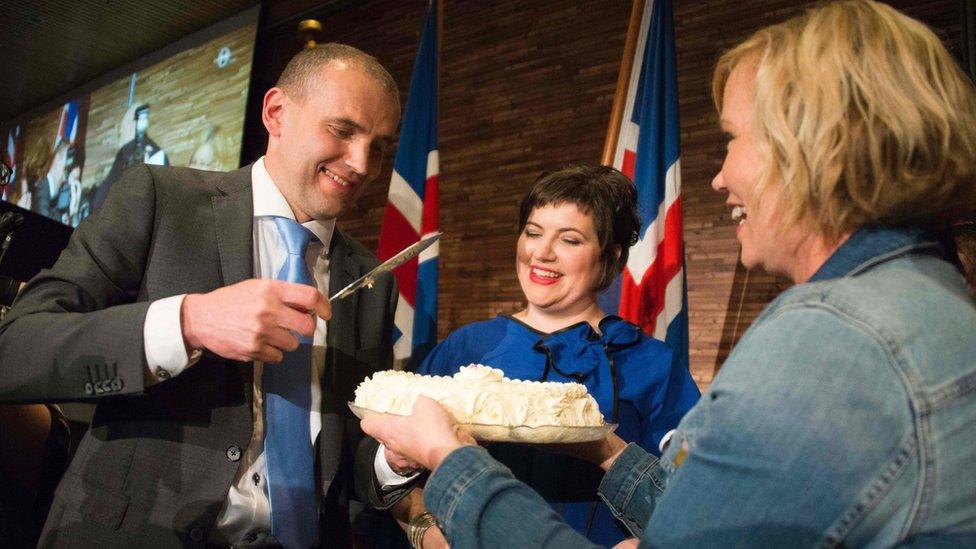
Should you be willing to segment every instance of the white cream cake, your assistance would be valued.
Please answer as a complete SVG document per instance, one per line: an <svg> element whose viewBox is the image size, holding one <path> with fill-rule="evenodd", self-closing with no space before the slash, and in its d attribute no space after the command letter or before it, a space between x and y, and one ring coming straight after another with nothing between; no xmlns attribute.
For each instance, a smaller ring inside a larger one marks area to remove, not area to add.
<svg viewBox="0 0 976 549"><path fill-rule="evenodd" d="M410 415L417 396L422 394L434 399L447 408L460 423L509 426L527 426L596 427L605 424L597 403L582 384L512 380L505 377L501 370L478 364L462 367L454 376L430 376L394 370L381 371L363 381L355 391L355 405L372 411L402 415Z"/></svg>

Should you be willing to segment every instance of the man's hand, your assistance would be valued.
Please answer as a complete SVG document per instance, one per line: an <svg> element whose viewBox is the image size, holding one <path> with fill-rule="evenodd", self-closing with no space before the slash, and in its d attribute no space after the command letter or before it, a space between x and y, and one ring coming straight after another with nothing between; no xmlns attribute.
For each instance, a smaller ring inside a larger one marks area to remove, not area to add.
<svg viewBox="0 0 976 549"><path fill-rule="evenodd" d="M183 300L181 310L181 325L185 344L188 349L207 349L221 357L242 361L258 360L267 363L279 363L283 357L283 352L296 350L300 342L294 332L307 336L314 335L316 320L311 313L326 320L331 317L331 307L327 298L311 286L266 279L252 279L204 294L189 294Z"/></svg>
<svg viewBox="0 0 976 549"><path fill-rule="evenodd" d="M423 466L393 451L389 447L385 447L384 456L388 464L393 471L402 476L406 476L414 473Z"/></svg>
<svg viewBox="0 0 976 549"><path fill-rule="evenodd" d="M475 444L474 438L462 431L453 416L434 400L422 395L417 398L410 416L397 416L385 414L375 414L361 421L363 431L383 443L391 451L434 471L448 454L462 446Z"/></svg>

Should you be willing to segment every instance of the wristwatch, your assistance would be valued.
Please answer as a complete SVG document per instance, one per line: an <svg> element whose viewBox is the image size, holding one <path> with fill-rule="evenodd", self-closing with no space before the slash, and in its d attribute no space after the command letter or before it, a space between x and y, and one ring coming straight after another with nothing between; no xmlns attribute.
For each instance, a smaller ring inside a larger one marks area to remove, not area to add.
<svg viewBox="0 0 976 549"><path fill-rule="evenodd" d="M436 520L432 514L426 511L416 515L410 519L408 527L408 538L411 545L416 549L422 549L423 538L427 530L436 524Z"/></svg>

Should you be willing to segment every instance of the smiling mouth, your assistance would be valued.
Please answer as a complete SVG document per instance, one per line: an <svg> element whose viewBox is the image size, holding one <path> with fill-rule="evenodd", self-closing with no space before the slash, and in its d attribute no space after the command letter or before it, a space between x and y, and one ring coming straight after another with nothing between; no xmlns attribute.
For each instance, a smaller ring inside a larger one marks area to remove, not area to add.
<svg viewBox="0 0 976 549"><path fill-rule="evenodd" d="M323 167L319 169L320 172L340 186L347 188L351 188L354 184L336 174L330 170Z"/></svg>
<svg viewBox="0 0 976 549"><path fill-rule="evenodd" d="M547 285L556 283L563 275L554 271L537 267L529 267L529 279L538 284L543 284Z"/></svg>
<svg viewBox="0 0 976 549"><path fill-rule="evenodd" d="M731 212L731 217L734 222L740 225L744 223L747 217L747 212L745 207L736 205Z"/></svg>
<svg viewBox="0 0 976 549"><path fill-rule="evenodd" d="M530 271L533 276L544 279L549 280L555 280L563 276L559 273L539 268L540 267L531 267Z"/></svg>

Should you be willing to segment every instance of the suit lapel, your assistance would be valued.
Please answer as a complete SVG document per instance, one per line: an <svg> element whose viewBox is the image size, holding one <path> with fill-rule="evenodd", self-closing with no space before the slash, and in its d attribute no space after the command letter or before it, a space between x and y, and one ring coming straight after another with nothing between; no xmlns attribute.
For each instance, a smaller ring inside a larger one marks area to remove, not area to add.
<svg viewBox="0 0 976 549"><path fill-rule="evenodd" d="M222 286L228 286L254 277L253 270L253 203L250 174L252 165L249 165L224 175L216 185L217 193L211 197L212 208L215 224L214 230L220 262ZM250 411L252 402L253 362L238 362L242 383L241 388Z"/></svg>
<svg viewBox="0 0 976 549"><path fill-rule="evenodd" d="M348 297L332 302L332 319L328 321L327 340L327 345L330 351L330 355L338 350L351 354L356 347L356 337L358 328L356 324L356 312L358 304L358 293L354 293ZM337 228L334 232L330 248L330 275L329 290L331 294L337 292L361 276L362 272L361 266L353 257L352 248L346 244L344 235Z"/></svg>
<svg viewBox="0 0 976 549"><path fill-rule="evenodd" d="M346 424L350 415L347 403L336 394L337 376L343 375L338 369L355 354L358 325L357 320L358 292L348 297L332 302L332 317L327 323L327 345L325 369L322 381L322 429L320 433L318 446L321 490L328 501L335 497L330 488L339 466L341 445L345 443ZM334 232L330 245L329 288L330 293L335 293L359 277L362 269L353 256L351 247L346 243L344 236L338 228Z"/></svg>
<svg viewBox="0 0 976 549"><path fill-rule="evenodd" d="M228 174L217 186L219 193L211 198L215 221L216 240L220 257L223 286L231 285L253 277L253 203L250 174L251 166L249 165Z"/></svg>

